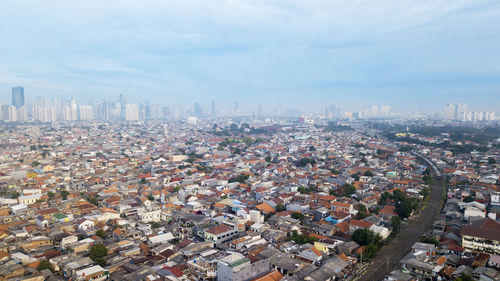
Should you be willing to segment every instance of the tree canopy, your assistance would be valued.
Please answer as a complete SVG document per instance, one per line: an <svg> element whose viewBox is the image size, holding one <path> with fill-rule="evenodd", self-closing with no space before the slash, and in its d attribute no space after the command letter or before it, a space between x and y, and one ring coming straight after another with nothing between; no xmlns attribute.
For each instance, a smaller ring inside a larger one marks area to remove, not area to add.
<svg viewBox="0 0 500 281"><path fill-rule="evenodd" d="M42 270L48 269L52 271L53 271L53 267L51 263L49 262L51 261L46 260L42 260L37 267L37 270L41 271Z"/></svg>
<svg viewBox="0 0 500 281"><path fill-rule="evenodd" d="M104 258L107 254L108 250L107 249L104 245L100 244L96 244L98 245L94 245L90 250L90 254L89 256L93 261L102 266L105 266L107 263L105 259Z"/></svg>
<svg viewBox="0 0 500 281"><path fill-rule="evenodd" d="M362 228L355 231L352 236L352 240L359 244L360 245L377 244L381 242L382 238L380 235L368 229L367 229Z"/></svg>

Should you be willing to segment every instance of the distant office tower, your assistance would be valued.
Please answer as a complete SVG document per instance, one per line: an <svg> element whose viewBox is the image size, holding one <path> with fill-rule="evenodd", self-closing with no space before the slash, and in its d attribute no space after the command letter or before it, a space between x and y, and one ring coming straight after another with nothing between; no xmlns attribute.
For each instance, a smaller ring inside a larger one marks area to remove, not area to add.
<svg viewBox="0 0 500 281"><path fill-rule="evenodd" d="M469 120L469 116L467 114L467 104L465 103L460 103L456 104L447 104L444 109L443 115L444 119L454 120L458 120L467 121L468 118Z"/></svg>
<svg viewBox="0 0 500 281"><path fill-rule="evenodd" d="M235 114L239 114L239 103L236 101L234 105L234 110Z"/></svg>
<svg viewBox="0 0 500 281"><path fill-rule="evenodd" d="M443 115L444 119L448 119L450 120L455 119L456 110L456 106L453 104L447 104L444 108L444 110Z"/></svg>
<svg viewBox="0 0 500 281"><path fill-rule="evenodd" d="M388 116L390 113L390 109L391 109L389 105L382 105L380 108L380 112L382 116Z"/></svg>
<svg viewBox="0 0 500 281"><path fill-rule="evenodd" d="M76 101L74 97L73 96L70 102L71 112L71 120L73 121L78 120L78 109Z"/></svg>
<svg viewBox="0 0 500 281"><path fill-rule="evenodd" d="M18 108L25 105L24 92L24 88L22 87L13 87L12 90L12 105Z"/></svg>
<svg viewBox="0 0 500 281"><path fill-rule="evenodd" d="M2 120L6 120L6 122L9 118L9 107L12 105L2 105L1 108L1 118Z"/></svg>
<svg viewBox="0 0 500 281"><path fill-rule="evenodd" d="M139 106L139 120L145 120L146 118L146 105L144 103L140 103Z"/></svg>
<svg viewBox="0 0 500 281"><path fill-rule="evenodd" d="M93 107L90 105L80 105L79 108L79 120L93 120Z"/></svg>
<svg viewBox="0 0 500 281"><path fill-rule="evenodd" d="M152 105L150 105L150 118L153 119L159 119L161 116L161 109L160 105L154 104Z"/></svg>
<svg viewBox="0 0 500 281"><path fill-rule="evenodd" d="M216 116L217 114L216 109L216 105L215 101L211 101L211 114L212 116Z"/></svg>
<svg viewBox="0 0 500 281"><path fill-rule="evenodd" d="M379 116L379 109L377 105L373 105L372 107L371 105L371 115L372 117L376 117Z"/></svg>
<svg viewBox="0 0 500 281"><path fill-rule="evenodd" d="M258 105L258 113L257 111L258 115L263 115L263 109L262 105Z"/></svg>
<svg viewBox="0 0 500 281"><path fill-rule="evenodd" d="M125 109L125 120L130 121L138 121L139 119L139 108L137 104L126 104Z"/></svg>
<svg viewBox="0 0 500 281"><path fill-rule="evenodd" d="M198 102L197 101L194 105L194 113L196 117L202 117L203 113L203 109L200 106Z"/></svg>
<svg viewBox="0 0 500 281"><path fill-rule="evenodd" d="M111 102L107 100L105 100L101 102L101 103L97 105L96 110L96 118L100 120L110 120L111 116Z"/></svg>
<svg viewBox="0 0 500 281"><path fill-rule="evenodd" d="M467 111L467 104L465 103L458 103L456 106L456 114L455 119L461 120L465 120L465 114Z"/></svg>
<svg viewBox="0 0 500 281"><path fill-rule="evenodd" d="M152 119L151 106L149 101L146 101L145 105L144 103L144 118L145 120L149 120Z"/></svg>
<svg viewBox="0 0 500 281"><path fill-rule="evenodd" d="M329 115L328 117L336 118L334 117L336 117L337 109L335 105L334 104L330 104L329 109Z"/></svg>
<svg viewBox="0 0 500 281"><path fill-rule="evenodd" d="M494 121L495 119L495 112L485 112L485 121Z"/></svg>
<svg viewBox="0 0 500 281"><path fill-rule="evenodd" d="M168 119L170 119L172 116L172 111L171 107L167 106L166 106L162 108L162 114L163 118Z"/></svg>
<svg viewBox="0 0 500 281"><path fill-rule="evenodd" d="M120 98L119 102L121 107L120 108L120 118L122 119L126 119L126 110L127 100L125 95L124 94L120 94Z"/></svg>

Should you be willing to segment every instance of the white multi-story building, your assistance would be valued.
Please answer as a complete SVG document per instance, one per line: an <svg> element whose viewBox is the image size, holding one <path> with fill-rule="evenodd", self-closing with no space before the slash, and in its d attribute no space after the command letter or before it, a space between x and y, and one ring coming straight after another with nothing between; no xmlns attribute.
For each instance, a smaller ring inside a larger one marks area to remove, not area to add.
<svg viewBox="0 0 500 281"><path fill-rule="evenodd" d="M80 105L79 108L79 112L80 118L78 119L83 120L93 120L93 107L90 105Z"/></svg>
<svg viewBox="0 0 500 281"><path fill-rule="evenodd" d="M130 121L138 121L139 119L139 108L137 104L126 104L125 109L125 120Z"/></svg>
<svg viewBox="0 0 500 281"><path fill-rule="evenodd" d="M486 218L475 222L470 225L463 227L461 231L462 239L462 246L466 251L471 252L484 252L497 255L500 254L500 224L494 220L490 218Z"/></svg>

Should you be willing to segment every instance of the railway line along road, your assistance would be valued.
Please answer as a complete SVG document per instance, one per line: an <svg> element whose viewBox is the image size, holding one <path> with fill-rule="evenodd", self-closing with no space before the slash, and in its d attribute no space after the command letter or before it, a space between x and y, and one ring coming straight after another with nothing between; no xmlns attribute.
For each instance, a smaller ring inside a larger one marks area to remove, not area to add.
<svg viewBox="0 0 500 281"><path fill-rule="evenodd" d="M433 179L430 195L425 208L421 213L408 219L408 224L397 237L393 239L390 243L377 252L370 265L362 272L351 280L362 281L370 281L383 280L386 275L399 267L399 261L409 253L414 243L420 240L421 236L431 228L434 221L441 211L445 189L445 185L442 179L441 174L437 169L433 163L418 153L413 154L432 167Z"/></svg>

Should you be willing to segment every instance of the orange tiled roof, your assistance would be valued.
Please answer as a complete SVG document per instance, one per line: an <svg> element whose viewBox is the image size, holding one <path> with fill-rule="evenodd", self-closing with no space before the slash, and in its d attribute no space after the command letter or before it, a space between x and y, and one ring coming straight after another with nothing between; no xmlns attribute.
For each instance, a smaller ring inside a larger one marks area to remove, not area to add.
<svg viewBox="0 0 500 281"><path fill-rule="evenodd" d="M271 206L264 202L265 203L262 203L256 206L257 209L264 212L268 214L270 213L274 213L275 212L274 208L271 207Z"/></svg>

